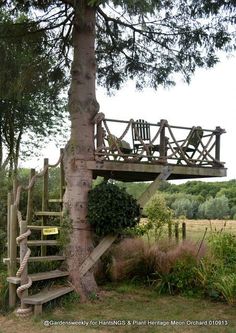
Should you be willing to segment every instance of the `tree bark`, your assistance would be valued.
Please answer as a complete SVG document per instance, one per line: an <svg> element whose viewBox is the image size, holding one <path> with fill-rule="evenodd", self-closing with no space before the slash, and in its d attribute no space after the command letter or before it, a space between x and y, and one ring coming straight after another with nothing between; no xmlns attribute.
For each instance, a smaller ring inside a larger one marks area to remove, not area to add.
<svg viewBox="0 0 236 333"><path fill-rule="evenodd" d="M80 278L79 269L83 261L91 252L93 248L91 228L87 220L87 213L88 193L92 184L92 171L87 169L86 161L94 160L94 128L92 120L100 108L96 100L95 87L96 68L95 51L95 8L86 5L87 1L81 0L76 2L74 27L73 32L73 39L74 55L71 72L72 79L69 94L69 108L71 123L71 137L65 149L64 161L66 184L66 190L64 200L64 206L72 225L72 231L70 235L70 243L67 249L67 262L71 281L77 292L84 298L93 292L97 292L97 285L92 272L88 272L83 278Z"/></svg>

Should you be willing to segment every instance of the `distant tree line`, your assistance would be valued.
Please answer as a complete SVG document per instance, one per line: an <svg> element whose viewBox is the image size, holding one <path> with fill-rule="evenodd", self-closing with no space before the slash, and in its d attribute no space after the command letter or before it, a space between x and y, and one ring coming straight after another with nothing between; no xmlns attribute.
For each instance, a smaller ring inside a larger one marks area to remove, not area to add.
<svg viewBox="0 0 236 333"><path fill-rule="evenodd" d="M163 182L159 191L164 195L168 207L172 209L176 217L183 216L189 219L236 219L236 179L228 181L217 182L189 181L185 183L177 185L164 181ZM135 197L138 198L144 190L148 187L148 183L120 183L120 186L126 187L127 191Z"/></svg>

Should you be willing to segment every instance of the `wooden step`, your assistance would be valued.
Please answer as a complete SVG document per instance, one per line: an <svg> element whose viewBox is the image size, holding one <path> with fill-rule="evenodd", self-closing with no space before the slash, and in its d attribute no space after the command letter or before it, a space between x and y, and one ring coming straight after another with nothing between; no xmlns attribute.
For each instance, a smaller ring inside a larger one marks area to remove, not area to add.
<svg viewBox="0 0 236 333"><path fill-rule="evenodd" d="M33 262L48 261L61 261L65 260L66 257L64 256L54 255L56 256L41 256L33 257L29 257L29 262ZM10 262L10 258L3 258L3 263L6 264ZM20 262L20 258L17 258L16 261L19 262Z"/></svg>
<svg viewBox="0 0 236 333"><path fill-rule="evenodd" d="M54 271L36 273L32 274L29 274L29 275L33 282L38 281L51 279L68 276L70 274L66 271L56 270L52 270ZM20 278L16 277L7 277L7 281L13 284L19 284L21 280Z"/></svg>
<svg viewBox="0 0 236 333"><path fill-rule="evenodd" d="M30 246L39 246L43 245L48 246L59 246L59 242L56 240L29 240L28 242L27 240L27 245Z"/></svg>
<svg viewBox="0 0 236 333"><path fill-rule="evenodd" d="M45 211L42 211L38 212L33 213L37 216L52 216L59 217L63 216L63 212L59 212Z"/></svg>
<svg viewBox="0 0 236 333"><path fill-rule="evenodd" d="M41 245L48 246L60 246L60 244L58 240L29 240L28 242L27 240L27 245L30 246L43 246ZM20 244L17 245L20 246Z"/></svg>
<svg viewBox="0 0 236 333"><path fill-rule="evenodd" d="M47 229L56 228L60 229L62 227L58 226L54 225L55 226L50 226L34 225L28 225L27 228L29 228L31 230L38 230Z"/></svg>
<svg viewBox="0 0 236 333"><path fill-rule="evenodd" d="M49 203L63 203L63 199L49 199L49 201L48 199Z"/></svg>
<svg viewBox="0 0 236 333"><path fill-rule="evenodd" d="M50 290L44 290L34 295L28 296L23 298L22 300L25 304L29 304L36 305L40 304L40 305L50 301L56 298L66 294L74 290L73 287L57 287L59 288L54 288Z"/></svg>

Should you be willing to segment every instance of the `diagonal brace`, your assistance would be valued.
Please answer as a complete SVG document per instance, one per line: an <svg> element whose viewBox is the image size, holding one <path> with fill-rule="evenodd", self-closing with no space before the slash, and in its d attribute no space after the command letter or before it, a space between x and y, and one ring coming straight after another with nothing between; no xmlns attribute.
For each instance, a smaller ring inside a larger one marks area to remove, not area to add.
<svg viewBox="0 0 236 333"><path fill-rule="evenodd" d="M100 243L97 246L85 260L80 267L80 275L81 277L85 275L88 271L88 270L94 266L99 259L106 251L112 244L115 240L117 236L115 235L109 235L105 237L104 237Z"/></svg>
<svg viewBox="0 0 236 333"><path fill-rule="evenodd" d="M169 166L163 166L163 168L161 172L157 177L142 194L138 200L138 202L142 208L143 208L150 198L153 196L160 186L162 181L168 179L172 171L172 168Z"/></svg>

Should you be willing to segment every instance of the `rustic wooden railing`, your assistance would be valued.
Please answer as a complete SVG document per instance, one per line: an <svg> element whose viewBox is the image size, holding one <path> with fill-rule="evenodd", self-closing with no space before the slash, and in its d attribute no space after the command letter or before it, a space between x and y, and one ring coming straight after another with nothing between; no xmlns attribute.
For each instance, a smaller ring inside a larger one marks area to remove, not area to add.
<svg viewBox="0 0 236 333"><path fill-rule="evenodd" d="M214 130L202 128L198 126L191 127L175 126L169 124L166 119L156 123L149 123L151 136L150 141L146 144L140 135L139 139L141 148L138 152L134 150L132 134L136 125L143 124L132 119L128 121L111 119L106 119L103 114L99 114L95 119L95 159L98 161L108 160L130 162L144 162L162 164L177 164L189 166L214 167L223 167L225 163L220 160L220 139L225 130L217 126ZM131 149L124 152L120 144L122 140L129 144ZM191 139L194 133L197 143L195 147L191 147Z"/></svg>

